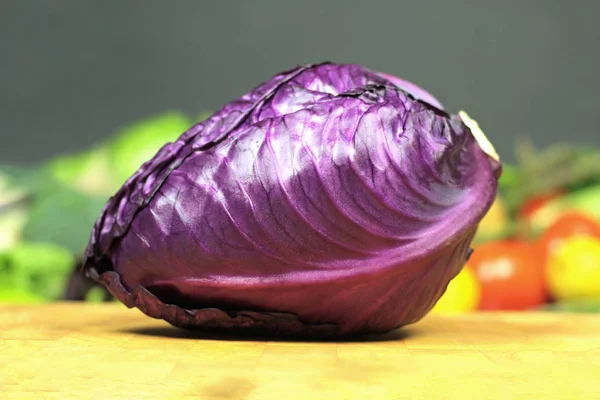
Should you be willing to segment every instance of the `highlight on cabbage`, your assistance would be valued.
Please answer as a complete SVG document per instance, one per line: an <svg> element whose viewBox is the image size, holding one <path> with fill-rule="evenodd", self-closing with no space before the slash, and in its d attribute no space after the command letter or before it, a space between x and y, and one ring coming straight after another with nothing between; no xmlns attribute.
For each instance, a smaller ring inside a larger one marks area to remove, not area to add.
<svg viewBox="0 0 600 400"><path fill-rule="evenodd" d="M280 73L224 107L209 118L187 129L175 142L165 144L156 155L141 166L106 204L92 231L83 268L87 276L105 285L126 307L136 307L152 318L161 318L178 327L243 328L282 335L291 334L335 336L385 332L417 321L427 314L465 263L477 225L493 203L501 170L500 159L475 122L465 113L450 115L434 97L412 83L353 64L322 63L302 66Z"/></svg>

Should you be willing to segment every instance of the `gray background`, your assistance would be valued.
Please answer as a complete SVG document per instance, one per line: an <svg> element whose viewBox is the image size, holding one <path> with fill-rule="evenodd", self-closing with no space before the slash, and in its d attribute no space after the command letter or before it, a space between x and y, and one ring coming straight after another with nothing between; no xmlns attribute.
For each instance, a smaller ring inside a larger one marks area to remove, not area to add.
<svg viewBox="0 0 600 400"><path fill-rule="evenodd" d="M301 63L323 61L352 62L409 79L428 89L453 112L464 108L477 119L504 158L511 159L513 142L517 136L530 135L540 147L565 138L579 143L600 144L600 25L596 20L600 12L599 1L538 0L510 1L348 1L264 1L38 0L0 0L0 123L0 162L36 162L60 152L81 149L111 134L120 125L167 109L180 109L194 114L203 109L216 109L279 71Z"/></svg>

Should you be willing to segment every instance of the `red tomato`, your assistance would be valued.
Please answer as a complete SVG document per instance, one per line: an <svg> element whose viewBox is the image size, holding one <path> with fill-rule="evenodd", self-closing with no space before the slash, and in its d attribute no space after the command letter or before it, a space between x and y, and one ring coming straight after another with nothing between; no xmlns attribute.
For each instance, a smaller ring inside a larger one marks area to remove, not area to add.
<svg viewBox="0 0 600 400"><path fill-rule="evenodd" d="M523 310L541 305L547 301L547 287L544 274L532 246L524 242L504 240L486 243L476 247L468 263L468 267L473 269L481 285L481 293L479 309L484 310Z"/></svg>
<svg viewBox="0 0 600 400"><path fill-rule="evenodd" d="M579 236L590 236L600 238L600 223L593 217L581 212L574 211L566 213L561 216L541 235L536 244L542 267L545 267L546 261L549 255L556 250L563 240L570 237Z"/></svg>

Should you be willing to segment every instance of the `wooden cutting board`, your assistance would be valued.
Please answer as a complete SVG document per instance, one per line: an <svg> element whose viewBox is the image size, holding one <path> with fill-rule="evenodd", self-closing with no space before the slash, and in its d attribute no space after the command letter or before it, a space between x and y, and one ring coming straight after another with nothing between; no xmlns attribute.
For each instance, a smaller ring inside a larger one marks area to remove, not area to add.
<svg viewBox="0 0 600 400"><path fill-rule="evenodd" d="M571 400L600 399L600 315L538 314L474 314L454 316L429 316L418 323L379 338L350 342L271 342L195 336L118 304L59 304L39 306L0 306L0 399L58 399L63 400L110 399L236 400L307 399L345 400L456 399L566 399Z"/></svg>

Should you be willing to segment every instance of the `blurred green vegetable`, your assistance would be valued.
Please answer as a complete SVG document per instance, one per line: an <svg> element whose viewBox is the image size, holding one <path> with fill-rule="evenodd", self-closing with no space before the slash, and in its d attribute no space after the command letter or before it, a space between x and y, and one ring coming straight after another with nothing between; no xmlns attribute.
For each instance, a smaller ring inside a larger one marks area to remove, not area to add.
<svg viewBox="0 0 600 400"><path fill-rule="evenodd" d="M0 282L0 303L19 304L31 304L42 303L46 301L43 297L36 294L23 289L14 288L10 286L5 282Z"/></svg>
<svg viewBox="0 0 600 400"><path fill-rule="evenodd" d="M105 291L102 287L98 286L94 286L96 287L92 287L86 295L85 298L86 301L96 303L100 303L105 301Z"/></svg>
<svg viewBox="0 0 600 400"><path fill-rule="evenodd" d="M556 200L556 207L567 207L588 212L600 219L600 185L594 185L575 191L560 199Z"/></svg>
<svg viewBox="0 0 600 400"><path fill-rule="evenodd" d="M30 207L28 219L23 230L23 239L29 241L54 243L67 249L77 256L82 255L94 223L106 201L106 197L94 196L89 196L68 188L60 188L55 191L35 200Z"/></svg>
<svg viewBox="0 0 600 400"><path fill-rule="evenodd" d="M519 180L519 168L513 164L503 163L502 170L502 174L499 180L499 189L509 189L513 187L518 184Z"/></svg>
<svg viewBox="0 0 600 400"><path fill-rule="evenodd" d="M2 168L8 178L8 182L14 186L18 183L29 199L25 208L26 215L20 238L25 241L53 243L69 250L76 256L80 256L83 252L94 222L101 210L108 196L94 196L83 193L66 185L54 177L50 171L31 168L6 167Z"/></svg>
<svg viewBox="0 0 600 400"><path fill-rule="evenodd" d="M25 191L10 182L10 178L7 175L0 172L0 251L10 248L18 243L20 239L22 230L26 220L26 203L27 199Z"/></svg>
<svg viewBox="0 0 600 400"><path fill-rule="evenodd" d="M116 185L110 173L109 167L108 152L105 146L100 147L80 153L61 155L50 161L47 166L50 172L56 179L72 188L91 195L109 194L114 190Z"/></svg>
<svg viewBox="0 0 600 400"><path fill-rule="evenodd" d="M10 248L18 243L21 237L22 229L26 222L26 211L21 208L20 209L11 211L6 213L0 214L0 251Z"/></svg>
<svg viewBox="0 0 600 400"><path fill-rule="evenodd" d="M10 249L0 252L0 293L6 296L22 299L26 298L31 299L57 300L62 296L68 275L75 264L73 255L69 250L51 243L34 243L22 242Z"/></svg>
<svg viewBox="0 0 600 400"><path fill-rule="evenodd" d="M563 301L547 304L540 308L543 310L550 311L565 312L588 313L600 313L600 298L590 298L586 299L582 299L569 301Z"/></svg>

